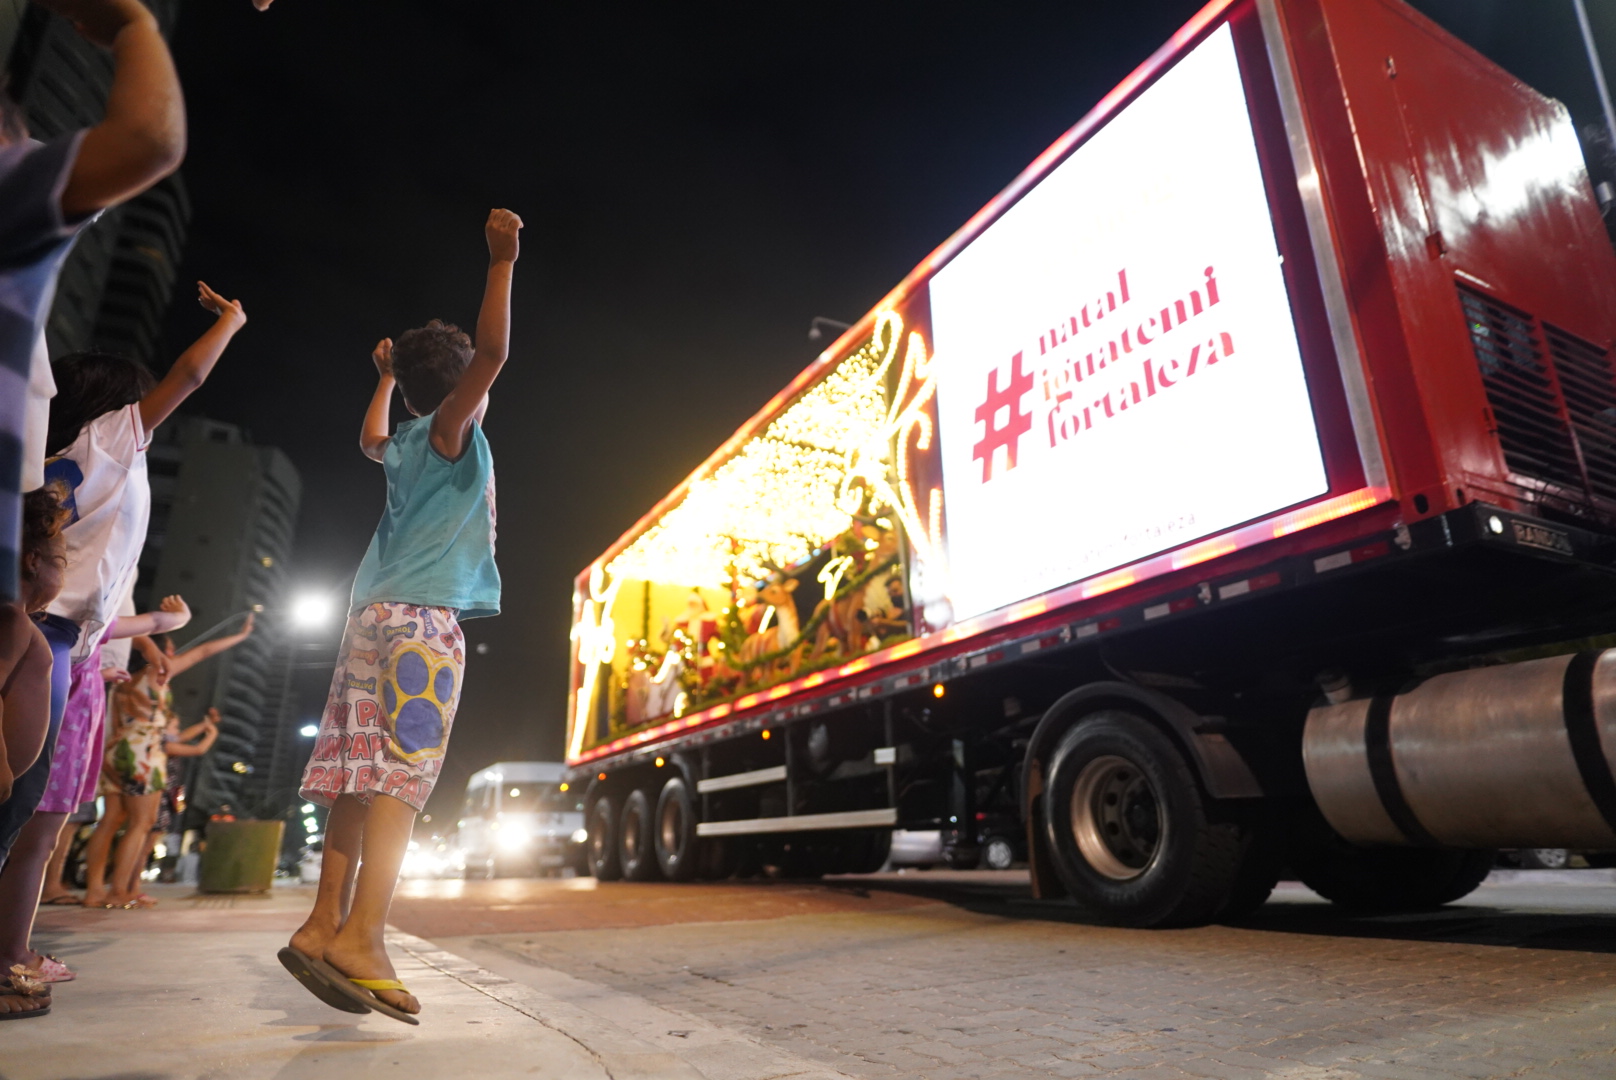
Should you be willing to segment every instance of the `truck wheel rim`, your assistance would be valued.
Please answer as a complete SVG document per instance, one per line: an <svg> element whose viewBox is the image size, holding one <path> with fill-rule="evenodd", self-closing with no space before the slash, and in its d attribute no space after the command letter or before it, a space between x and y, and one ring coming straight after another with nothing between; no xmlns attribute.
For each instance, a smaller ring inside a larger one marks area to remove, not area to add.
<svg viewBox="0 0 1616 1080"><path fill-rule="evenodd" d="M604 828L597 827L590 830L589 835L589 840L591 859L595 866L603 866L605 862L606 850Z"/></svg>
<svg viewBox="0 0 1616 1080"><path fill-rule="evenodd" d="M987 853L987 863L990 868L1000 870L1009 869L1014 861L1014 853L1009 842L1002 839L995 839L989 842Z"/></svg>
<svg viewBox="0 0 1616 1080"><path fill-rule="evenodd" d="M1092 869L1111 880L1126 881L1137 877L1150 868L1160 850L1164 831L1160 800L1145 774L1132 762L1119 756L1105 755L1088 762L1078 776L1071 797L1071 828L1080 853Z"/></svg>
<svg viewBox="0 0 1616 1080"><path fill-rule="evenodd" d="M638 859L640 853L638 847L640 839L640 815L634 811L624 812L622 843L624 854L630 862Z"/></svg>

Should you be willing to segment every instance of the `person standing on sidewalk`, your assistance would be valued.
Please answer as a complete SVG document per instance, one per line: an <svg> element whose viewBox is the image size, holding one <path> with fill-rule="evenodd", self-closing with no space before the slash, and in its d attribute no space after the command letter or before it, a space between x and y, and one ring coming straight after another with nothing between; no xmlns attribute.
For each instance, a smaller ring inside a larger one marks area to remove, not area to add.
<svg viewBox="0 0 1616 1080"><path fill-rule="evenodd" d="M327 1003L351 1011L370 1009L411 1024L421 1005L397 978L382 940L390 904L414 822L440 771L462 687L466 645L458 621L499 612L500 580L495 560L494 464L481 424L489 391L508 355L511 283L522 221L508 210L495 209L484 225L490 260L474 343L455 326L437 321L378 344L372 356L380 377L361 430L361 450L385 467L387 506L356 576L348 620L320 730L300 787L300 797L330 808L315 908L278 958L303 985ZM389 413L395 380L413 417L389 436Z"/></svg>

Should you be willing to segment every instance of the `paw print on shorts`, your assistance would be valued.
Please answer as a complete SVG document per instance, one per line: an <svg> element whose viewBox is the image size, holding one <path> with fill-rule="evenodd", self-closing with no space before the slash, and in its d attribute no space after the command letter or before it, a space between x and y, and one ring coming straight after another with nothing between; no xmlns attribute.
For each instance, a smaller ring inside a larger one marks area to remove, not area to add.
<svg viewBox="0 0 1616 1080"><path fill-rule="evenodd" d="M455 698L457 673L454 661L417 645L407 645L393 653L391 669L385 677L382 688L383 705L391 734L392 751L396 756L413 763L440 755L446 739L447 729L446 715Z"/></svg>

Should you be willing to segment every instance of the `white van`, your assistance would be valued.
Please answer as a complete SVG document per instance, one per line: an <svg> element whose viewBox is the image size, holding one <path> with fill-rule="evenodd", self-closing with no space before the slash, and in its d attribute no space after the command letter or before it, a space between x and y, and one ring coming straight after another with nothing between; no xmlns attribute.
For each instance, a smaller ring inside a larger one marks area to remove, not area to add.
<svg viewBox="0 0 1616 1080"><path fill-rule="evenodd" d="M466 877L522 876L583 869L587 838L583 818L582 791L571 791L563 780L564 765L551 762L500 762L476 772L469 779L457 834L458 861L464 859Z"/></svg>

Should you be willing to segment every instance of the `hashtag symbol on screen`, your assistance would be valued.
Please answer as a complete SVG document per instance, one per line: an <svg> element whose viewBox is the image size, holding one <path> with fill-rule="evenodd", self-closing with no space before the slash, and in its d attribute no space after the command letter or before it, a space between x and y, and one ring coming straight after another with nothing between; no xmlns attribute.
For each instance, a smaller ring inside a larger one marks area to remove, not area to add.
<svg viewBox="0 0 1616 1080"><path fill-rule="evenodd" d="M999 386L999 368L988 372L986 401L975 409L975 419L983 424L983 438L973 447L973 458L982 463L982 480L984 484L992 478L995 452L1001 446L1005 448L1005 470L1016 468L1019 437L1029 430L1032 424L1032 414L1021 411L1020 405L1023 395L1033 388L1034 376L1022 370L1023 354L1019 352L1012 359L1009 383L1003 390ZM996 423L1000 409L1008 410L1005 422L1001 427Z"/></svg>

